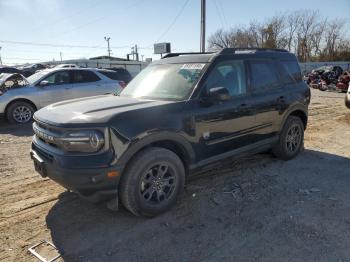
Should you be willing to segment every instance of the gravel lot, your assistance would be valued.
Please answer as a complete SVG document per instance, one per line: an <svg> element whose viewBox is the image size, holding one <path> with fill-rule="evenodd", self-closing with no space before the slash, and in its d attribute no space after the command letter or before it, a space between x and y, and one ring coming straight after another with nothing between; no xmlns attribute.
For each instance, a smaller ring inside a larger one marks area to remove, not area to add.
<svg viewBox="0 0 350 262"><path fill-rule="evenodd" d="M344 105L344 94L312 90L312 102L309 115L309 124L305 137L305 149L296 159L286 162L277 160L268 154L261 154L238 160L228 160L202 171L189 181L185 191L174 208L161 216L151 219L136 217L123 209L116 213L110 212L105 207L86 203L50 180L41 178L34 172L29 153L32 132L30 126L11 126L4 122L0 122L0 261L37 261L26 249L44 239L51 240L61 252L63 261L350 261L350 111Z"/></svg>

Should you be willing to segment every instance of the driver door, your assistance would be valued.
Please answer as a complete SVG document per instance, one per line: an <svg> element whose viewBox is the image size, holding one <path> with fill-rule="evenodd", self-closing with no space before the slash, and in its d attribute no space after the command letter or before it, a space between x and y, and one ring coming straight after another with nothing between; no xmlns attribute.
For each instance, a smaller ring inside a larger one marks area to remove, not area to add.
<svg viewBox="0 0 350 262"><path fill-rule="evenodd" d="M71 73L67 70L55 72L51 74L45 78L39 83L39 93L40 97L39 98L41 107L47 106L47 105L61 101L66 100L70 98L69 91L71 87Z"/></svg>
<svg viewBox="0 0 350 262"><path fill-rule="evenodd" d="M255 127L255 119L253 107L253 100L247 87L246 66L244 60L224 60L217 63L215 67L212 69L204 83L202 95L208 94L209 89L221 87L226 88L229 92L231 99L223 101L217 101L208 106L199 104L195 114L196 136L198 140L196 151L201 160L207 159L208 160L212 157L217 157L222 154L228 153L235 150L248 145L252 134L251 130Z"/></svg>

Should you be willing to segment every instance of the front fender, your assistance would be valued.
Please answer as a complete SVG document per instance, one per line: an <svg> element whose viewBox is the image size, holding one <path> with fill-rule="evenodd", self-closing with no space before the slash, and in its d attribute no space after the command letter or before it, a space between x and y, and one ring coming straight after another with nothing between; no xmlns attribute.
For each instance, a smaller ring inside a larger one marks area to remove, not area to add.
<svg viewBox="0 0 350 262"><path fill-rule="evenodd" d="M195 162L195 154L193 149L191 145L180 133L169 131L159 131L154 133L148 134L142 134L130 140L126 137L121 134L116 130L112 129L111 134L111 142L116 154L116 164L124 169L127 164L132 157L138 152L144 148L152 144L166 141L175 144L182 149L182 151L185 155L190 165Z"/></svg>

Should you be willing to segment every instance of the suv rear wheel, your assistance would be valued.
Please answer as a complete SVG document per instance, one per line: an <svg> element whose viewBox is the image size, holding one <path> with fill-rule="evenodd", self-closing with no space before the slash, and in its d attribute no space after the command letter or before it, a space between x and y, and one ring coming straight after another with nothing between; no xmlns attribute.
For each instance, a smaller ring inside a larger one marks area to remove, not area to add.
<svg viewBox="0 0 350 262"><path fill-rule="evenodd" d="M120 186L120 197L123 204L129 211L136 215L154 216L167 210L175 203L177 197L184 187L185 176L185 172L183 164L179 157L171 151L163 148L153 147L142 151L135 156L131 161L121 179Z"/></svg>
<svg viewBox="0 0 350 262"><path fill-rule="evenodd" d="M8 108L7 111L7 118L10 123L14 123L23 124L30 122L32 118L34 113L34 109L32 105L26 102L20 101L12 103Z"/></svg>
<svg viewBox="0 0 350 262"><path fill-rule="evenodd" d="M286 122L280 135L279 142L273 148L273 152L275 156L279 158L284 160L288 160L294 158L301 150L303 146L304 140L304 126L302 121L299 117L293 116L289 116Z"/></svg>

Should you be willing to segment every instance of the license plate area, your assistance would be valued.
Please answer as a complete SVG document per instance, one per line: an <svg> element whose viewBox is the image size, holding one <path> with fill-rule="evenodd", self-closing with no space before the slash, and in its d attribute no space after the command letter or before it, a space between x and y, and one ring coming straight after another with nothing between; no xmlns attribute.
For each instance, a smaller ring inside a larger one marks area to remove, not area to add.
<svg viewBox="0 0 350 262"><path fill-rule="evenodd" d="M47 176L45 167L45 163L43 159L34 152L32 150L31 155L31 157L34 163L34 165L35 171L39 173L42 177L46 177Z"/></svg>

